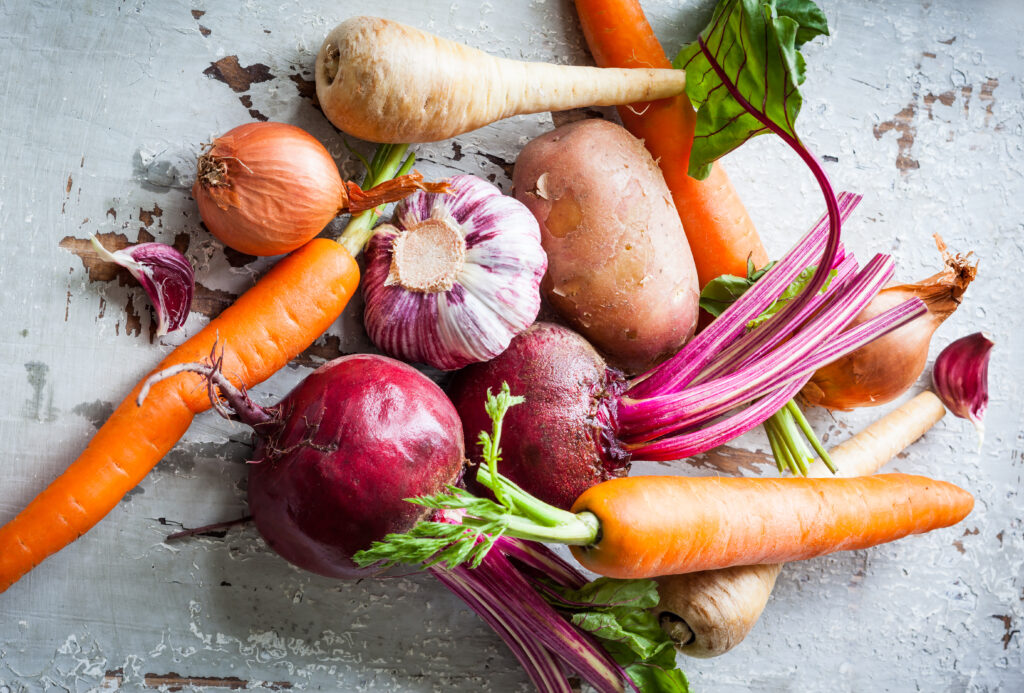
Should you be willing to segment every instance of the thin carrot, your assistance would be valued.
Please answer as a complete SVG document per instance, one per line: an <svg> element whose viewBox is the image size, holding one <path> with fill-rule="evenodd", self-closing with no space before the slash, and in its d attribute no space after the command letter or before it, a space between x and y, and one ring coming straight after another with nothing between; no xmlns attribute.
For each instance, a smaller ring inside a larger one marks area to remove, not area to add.
<svg viewBox="0 0 1024 693"><path fill-rule="evenodd" d="M630 132L642 140L659 164L681 219L697 268L700 288L721 274L746 276L748 257L759 267L767 263L767 255L752 221L723 169L717 163L712 167L710 175L702 181L690 177L687 172L697 115L685 93L671 98L619 107L618 112L623 123ZM576 0L576 7L587 43L597 65L604 67L639 68L667 68L672 66L652 30L637 0Z"/></svg>
<svg viewBox="0 0 1024 693"><path fill-rule="evenodd" d="M135 401L144 377L100 429L80 456L18 515L0 529L0 593L43 560L72 542L101 520L139 482L182 437L196 414L212 406L199 375L186 373L155 385L142 405ZM305 349L338 318L358 286L360 273L354 258L369 239L379 208L354 216L338 240L314 239L281 260L236 302L158 364L153 373L178 364L200 361L219 343L223 349L222 370L245 388L264 381ZM369 165L364 187L371 188L412 169L413 156L404 159L407 145L382 145Z"/></svg>
<svg viewBox="0 0 1024 693"><path fill-rule="evenodd" d="M0 528L0 591L4 590L47 557L75 540L111 511L126 493L134 488L183 435L196 414L211 407L199 375L187 374L158 384L142 406L136 405L137 386L103 425L81 455L64 472L11 521ZM154 371L204 358L218 342L224 346L224 370L247 387L263 381L296 356L333 323L357 288L360 270L349 252L335 241L315 239L283 259L237 301L164 359Z"/></svg>
<svg viewBox="0 0 1024 693"><path fill-rule="evenodd" d="M682 653L698 657L713 657L727 652L744 639L763 611L782 567L779 563L762 565L750 565L676 575L658 578L659 604L656 610L664 628ZM942 403L933 393L926 390L830 451L830 455L843 477L850 477L872 474L930 429L946 413ZM809 466L808 476L828 478L833 474L819 461Z"/></svg>

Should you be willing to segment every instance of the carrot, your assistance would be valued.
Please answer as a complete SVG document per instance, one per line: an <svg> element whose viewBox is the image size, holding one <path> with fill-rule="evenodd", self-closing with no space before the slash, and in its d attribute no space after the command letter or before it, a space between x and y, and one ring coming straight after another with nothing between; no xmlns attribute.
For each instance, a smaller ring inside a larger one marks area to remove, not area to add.
<svg viewBox="0 0 1024 693"><path fill-rule="evenodd" d="M425 142L446 139L513 115L596 105L615 105L662 98L683 92L686 74L674 69L625 70L519 62L490 56L485 53L395 22L373 17L353 17L336 27L325 40L316 59L315 77L318 100L326 116L335 126L359 138L377 142Z"/></svg>
<svg viewBox="0 0 1024 693"><path fill-rule="evenodd" d="M187 374L158 384L140 407L135 402L141 382L102 426L80 457L11 521L0 528L0 592L4 590L47 557L75 540L111 511L126 493L134 488L183 435L196 414L210 408L210 401L198 375ZM208 356L216 343L224 346L224 370L247 387L263 381L296 356L333 323L357 288L360 272L351 254L335 241L315 239L278 262L261 280L203 329L167 356L153 372L178 364L192 362Z"/></svg>
<svg viewBox="0 0 1024 693"><path fill-rule="evenodd" d="M735 566L801 560L841 550L856 550L957 523L971 511L974 502L971 494L947 482L905 474L889 474L848 479L791 477L785 479L645 476L610 479L589 488L577 498L570 513L542 501L496 471L503 417L509 408L522 402L505 383L497 396L488 392L486 409L493 423L493 434L480 435L486 450L498 450L477 471L476 482L493 492L496 503L451 486L445 494L419 497L411 501L430 508L467 511L459 524L422 522L406 534L391 534L353 557L359 565L432 562L443 562L450 567L471 559L478 562L489 547L488 542L479 542L480 532L569 545L575 557L588 570L617 579L649 578Z"/></svg>
<svg viewBox="0 0 1024 693"><path fill-rule="evenodd" d="M143 404L135 402L145 377L106 421L83 452L66 471L38 495L22 512L0 529L0 593L43 560L72 542L102 519L129 490L133 489L186 432L194 416L212 405L199 375L185 373L154 386ZM337 240L314 239L284 258L227 309L158 364L154 373L175 365L195 362L209 355L217 343L223 350L222 370L246 388L264 381L305 349L337 319L358 286L360 273L354 258L370 238L379 207L353 217ZM379 147L368 169L364 187L371 188L410 171L415 157L406 155L407 145Z"/></svg>
<svg viewBox="0 0 1024 693"><path fill-rule="evenodd" d="M618 112L625 127L635 136L641 139L659 164L682 222L697 268L700 288L721 274L746 276L748 257L759 267L767 263L767 255L754 225L725 172L718 163L714 165L709 176L703 181L691 178L687 173L696 120L696 114L686 94L682 93L670 98L618 107ZM602 67L637 68L672 68L637 0L576 0L576 6L585 38L597 65Z"/></svg>
<svg viewBox="0 0 1024 693"><path fill-rule="evenodd" d="M697 657L713 657L728 651L744 639L763 611L782 567L779 563L704 571L658 578L660 602L656 609L663 628L675 642L680 652ZM830 451L831 460L838 463L841 475L850 477L874 473L933 426L946 413L943 405L933 393L926 390ZM832 475L820 461L810 466L808 476L827 477Z"/></svg>
<svg viewBox="0 0 1024 693"><path fill-rule="evenodd" d="M679 477L641 476L609 480L586 490L573 506L574 513L592 512L600 526L599 540L588 546L573 546L573 554L586 569L614 578L646 578L742 565L803 560L835 551L860 549L954 524L964 518L973 507L973 496L954 485L924 477L902 474L888 474L850 479ZM779 521L780 510L786 512L786 521Z"/></svg>

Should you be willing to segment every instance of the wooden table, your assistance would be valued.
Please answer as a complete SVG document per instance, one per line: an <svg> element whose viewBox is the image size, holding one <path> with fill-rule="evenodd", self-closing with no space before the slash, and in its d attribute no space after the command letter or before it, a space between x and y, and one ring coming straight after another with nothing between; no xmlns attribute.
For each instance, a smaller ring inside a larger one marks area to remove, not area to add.
<svg viewBox="0 0 1024 693"><path fill-rule="evenodd" d="M202 229L189 190L199 144L247 120L275 119L301 125L325 142L348 174L357 171L339 136L314 106L311 67L319 43L333 24L354 13L381 13L504 56L581 64L589 61L569 1L454 3L429 1L232 3L123 2L37 3L0 1L0 379L8 392L0 405L0 521L8 520L72 460L115 404L184 335L193 334L269 265L226 250ZM866 195L844 239L863 259L876 251L894 254L900 279L924 278L940 265L930 234L939 231L954 250L976 252L981 274L962 307L936 334L933 352L961 335L984 329L995 337L988 435L980 451L970 425L949 416L893 466L958 482L977 495L977 508L961 526L871 550L837 555L786 568L761 623L741 647L714 661L682 660L697 691L1024 691L1024 530L1021 519L1024 430L1021 299L1024 261L1023 12L1018 1L824 2L833 36L806 47L809 69L799 130L839 186ZM0 692L179 689L428 691L529 690L527 679L496 635L428 575L347 584L303 574L271 554L251 527L168 545L168 532L243 515L247 431L206 413L151 475L91 532L0 595ZM140 288L91 264L84 249L89 232L181 243L197 270L197 298L183 335L154 340L152 316ZM821 211L821 198L801 163L776 140L761 137L726 162L773 255L780 254ZM415 148L426 176L467 172L490 178L508 191L511 166L524 142L552 127L550 114L512 119L450 141ZM355 304L311 350L257 390L262 402L275 401L323 359L368 348ZM681 473L773 474L763 438L750 434L723 452L671 467ZM694 35L710 15L711 2L650 1L649 16L670 52ZM834 444L881 412L812 413L815 427Z"/></svg>

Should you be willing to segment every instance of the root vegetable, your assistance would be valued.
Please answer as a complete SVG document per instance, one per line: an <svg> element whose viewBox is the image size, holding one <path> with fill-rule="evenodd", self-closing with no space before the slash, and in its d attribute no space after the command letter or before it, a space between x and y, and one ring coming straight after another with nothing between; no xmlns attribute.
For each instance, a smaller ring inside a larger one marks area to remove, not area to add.
<svg viewBox="0 0 1024 693"><path fill-rule="evenodd" d="M261 256L276 255L293 251L321 232L330 221L343 212L355 214L401 199L419 189L443 192L445 184L424 183L416 172L386 181L366 192L353 182L342 180L334 161L324 146L310 134L295 126L273 122L257 122L238 126L215 140L199 158L197 179L192 189L204 224L224 244L240 252Z"/></svg>
<svg viewBox="0 0 1024 693"><path fill-rule="evenodd" d="M936 240L946 265L942 271L920 282L887 287L850 323L853 327L912 297L921 298L929 309L926 315L817 371L801 392L801 397L809 404L844 410L881 404L891 401L909 389L918 379L926 366L930 342L935 330L956 310L967 287L976 276L976 265L971 263L968 256L952 255L936 234Z"/></svg>
<svg viewBox="0 0 1024 693"><path fill-rule="evenodd" d="M802 241L707 329L688 343L677 355L642 377L624 383L578 335L563 327L542 324L515 337L507 350L490 362L466 367L453 381L449 392L468 431L479 430L486 422L481 404L487 391L507 382L531 401L528 411L512 411L507 425L510 433L502 464L506 474L532 494L565 509L584 488L625 472L630 459L677 460L716 446L760 424L791 399L818 366L921 313L924 307L911 301L870 322L839 334L847 321L857 314L884 283L892 266L879 256L853 277L852 257L841 260L827 295L815 295L801 311L785 315L791 303L756 331L747 333L744 326L771 304L824 245L827 221L823 219ZM801 326L784 341L766 344L756 341L767 326L782 318ZM844 216L856 198L844 195L838 204Z"/></svg>
<svg viewBox="0 0 1024 693"><path fill-rule="evenodd" d="M513 175L514 195L531 210L541 226L542 243L548 256L548 270L541 287L547 301L567 323L600 350L612 365L632 374L642 372L675 353L692 335L696 325L699 294L696 269L679 216L660 170L642 142L614 123L592 118L564 125L531 141L518 156Z"/></svg>
<svg viewBox="0 0 1024 693"><path fill-rule="evenodd" d="M140 400L146 397L149 384L176 377L182 372L201 373L211 385L207 388L214 406L226 417L242 421L255 429L257 440L249 468L249 507L257 528L272 549L288 561L311 572L338 578L355 578L367 575L350 561L352 555L392 532L406 532L429 513L403 499L437 492L460 479L464 454L462 430L454 408L437 385L413 367L384 356L360 354L338 358L315 370L277 404L264 408L254 403L222 374L220 362L184 364L153 374L140 394Z"/></svg>
<svg viewBox="0 0 1024 693"><path fill-rule="evenodd" d="M158 386L142 407L134 401L142 383L122 402L75 461L10 522L0 527L0 593L39 563L81 536L111 511L124 496L137 485L186 432L195 415L211 407L207 397L195 388L198 378L187 376ZM369 237L376 214L369 210L352 219L337 242L316 238L277 263L264 277L194 336L174 350L156 367L160 369L204 358L219 340L229 343L223 353L223 364L246 388L262 382L302 352L337 319L359 284L359 269L353 257ZM411 164L411 157L403 163L406 147L380 147L367 178L373 184L389 180Z"/></svg>
<svg viewBox="0 0 1024 693"><path fill-rule="evenodd" d="M315 70L317 97L326 116L335 126L354 136L374 142L428 142L449 138L513 115L591 106L617 105L668 97L682 92L686 84L683 71L667 69L608 69L521 62L493 57L482 52L399 23L375 17L354 17L343 22L328 35L317 56Z"/></svg>
<svg viewBox="0 0 1024 693"><path fill-rule="evenodd" d="M887 474L849 479L684 477L631 477L608 480L583 492L568 512L543 503L497 472L495 459L477 471L477 481L492 491L498 502L487 501L451 487L446 494L415 499L417 505L467 511L460 524L480 532L569 545L576 559L588 570L614 578L646 578L734 566L807 559L840 550L854 550L951 525L963 519L973 509L973 496L955 485L920 476ZM449 565L469 559L464 547L476 547L477 536L469 532L453 532L446 526L441 547L431 529L421 524L408 535L393 535L355 558L361 564L383 559L390 563L423 559L420 544L442 552ZM787 522L778 522L779 507L787 508Z"/></svg>
<svg viewBox="0 0 1024 693"><path fill-rule="evenodd" d="M713 657L729 651L744 639L761 615L783 565L776 563L735 567L658 578L660 602L656 609L663 629L674 640L679 651L694 657ZM835 448L830 453L842 476L871 475L930 429L945 413L942 403L933 393L925 391ZM820 462L810 467L809 476L826 477L832 474Z"/></svg>
<svg viewBox="0 0 1024 693"><path fill-rule="evenodd" d="M187 377L160 385L140 408L134 400L141 384L124 400L99 430L82 454L16 517L0 529L0 592L51 554L78 538L112 510L126 493L138 485L158 461L179 441L196 414L210 408L203 391L196 389L197 377ZM345 249L326 239L309 244L280 261L273 269L226 310L162 361L158 369L203 358L218 339L231 343L224 355L225 367L250 386L263 381L297 355L333 323L358 286L359 268Z"/></svg>
<svg viewBox="0 0 1024 693"><path fill-rule="evenodd" d="M614 414L617 396L626 385L621 374L607 368L602 359L586 340L568 329L540 321L512 340L507 350L490 362L473 365L457 373L448 391L462 420L464 431L490 430L490 418L482 405L490 388L496 390L506 381L511 390L524 396L531 404L527 407L513 407L506 416L504 427L513 433L503 439L503 469L510 478L543 500L559 507L568 507L585 489L604 480L623 475L628 471L628 455L616 445ZM473 450L472 457L479 460L479 451Z"/></svg>

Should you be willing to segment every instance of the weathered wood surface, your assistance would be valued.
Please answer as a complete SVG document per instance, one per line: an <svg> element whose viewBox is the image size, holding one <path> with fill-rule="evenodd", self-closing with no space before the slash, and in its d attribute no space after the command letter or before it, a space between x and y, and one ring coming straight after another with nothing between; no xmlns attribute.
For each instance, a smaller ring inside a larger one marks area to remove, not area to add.
<svg viewBox="0 0 1024 693"><path fill-rule="evenodd" d="M1024 528L1021 517L1024 423L1020 268L1024 263L1023 13L1017 0L922 2L825 2L834 37L807 47L809 73L800 130L839 186L867 196L845 238L856 253L893 252L901 279L924 278L939 264L930 236L940 231L953 249L976 251L982 272L961 310L936 334L935 350L957 337L983 328L995 336L988 435L980 452L967 423L949 417L897 462L897 469L943 477L969 488L979 499L974 514L958 527L868 551L842 554L786 568L763 620L743 645L717 661L682 661L697 689L708 691L1024 691ZM82 240L95 231L111 243L155 239L180 245L197 267L197 301L184 333L193 334L268 265L230 252L202 230L188 188L199 143L251 118L291 121L321 137L346 171L356 170L339 137L316 109L310 79L313 56L328 28L352 13L381 13L504 56L582 64L588 61L570 3L564 0L498 3L396 2L209 3L143 2L34 3L0 0L0 378L7 388L0 409L0 522L10 518L72 459L119 399L181 337L153 340L153 319L140 288L91 262ZM0 691L75 690L528 690L528 681L501 643L478 619L428 576L343 584L303 574L271 555L251 528L174 544L162 542L171 531L243 515L247 433L208 414L200 416L178 448L94 530L0 596ZM821 202L810 178L780 143L763 138L730 158L728 166L773 253L778 254L819 212ZM551 127L549 114L514 119L453 140L417 148L425 175L473 172L508 189L510 167L522 143ZM366 349L356 304L305 357L258 389L263 401L275 400L325 357ZM650 1L650 16L667 48L689 39L708 17L711 2ZM763 439L750 436L681 473L766 473ZM812 422L835 442L877 414L818 414Z"/></svg>

